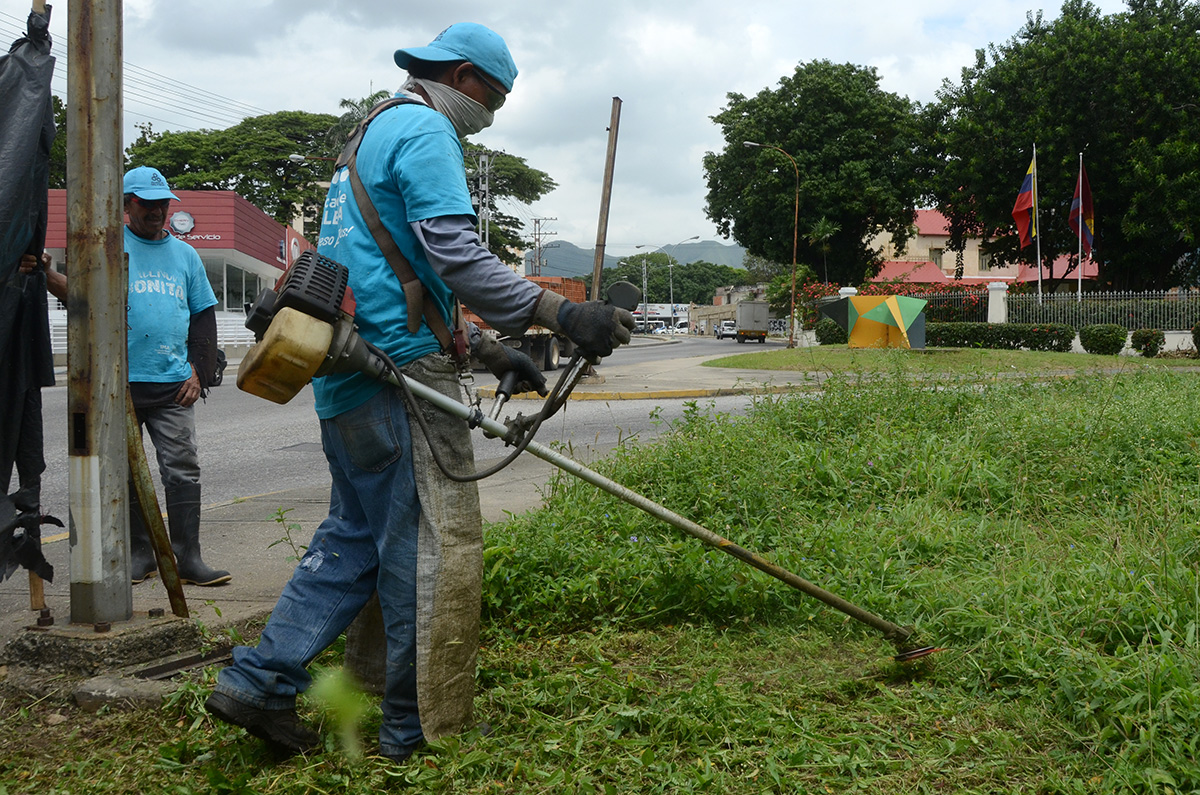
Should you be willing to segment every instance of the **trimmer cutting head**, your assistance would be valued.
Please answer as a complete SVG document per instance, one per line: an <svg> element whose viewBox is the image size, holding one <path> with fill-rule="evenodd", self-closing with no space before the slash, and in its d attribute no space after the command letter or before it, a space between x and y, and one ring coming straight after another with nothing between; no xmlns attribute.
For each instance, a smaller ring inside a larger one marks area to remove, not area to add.
<svg viewBox="0 0 1200 795"><path fill-rule="evenodd" d="M925 646L901 651L892 658L898 662L909 662L923 658L937 652L945 651L947 649L931 646Z"/></svg>

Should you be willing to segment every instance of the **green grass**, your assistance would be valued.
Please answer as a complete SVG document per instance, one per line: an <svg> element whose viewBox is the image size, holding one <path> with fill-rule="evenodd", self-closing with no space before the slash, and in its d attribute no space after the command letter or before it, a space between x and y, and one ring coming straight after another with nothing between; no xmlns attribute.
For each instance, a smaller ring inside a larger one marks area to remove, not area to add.
<svg viewBox="0 0 1200 795"><path fill-rule="evenodd" d="M56 698L5 697L0 714L6 744L0 768L0 792L368 792L405 786L412 792L503 793L861 792L866 793L1163 793L1200 791L1200 391L1195 373L1134 366L1121 374L1092 373L1041 382L1016 378L982 385L968 374L932 389L901 367L868 381L835 376L820 399L799 395L762 398L745 418L726 417L697 402L659 443L625 447L599 466L616 480L891 621L916 627L918 641L947 649L916 664L900 665L877 633L570 477L559 476L548 486L546 509L488 528L476 716L494 729L440 741L402 767L370 756L379 711L371 710L361 726L367 757L348 754L329 725L323 752L274 765L257 740L208 719L199 706L215 672L186 687L157 713L81 715ZM323 720L314 698L302 702L306 718ZM318 660L325 667L340 663L336 649Z"/></svg>
<svg viewBox="0 0 1200 795"><path fill-rule="evenodd" d="M705 366L785 371L867 373L892 372L898 369L925 376L952 374L986 378L998 375L1068 373L1102 370L1136 370L1160 368L1200 366L1200 360L1189 357L1162 356L1150 359L1135 355L1106 356L1083 353L1060 353L979 349L929 348L922 350L880 349L851 349L844 345L829 345L745 352L729 356L704 362Z"/></svg>

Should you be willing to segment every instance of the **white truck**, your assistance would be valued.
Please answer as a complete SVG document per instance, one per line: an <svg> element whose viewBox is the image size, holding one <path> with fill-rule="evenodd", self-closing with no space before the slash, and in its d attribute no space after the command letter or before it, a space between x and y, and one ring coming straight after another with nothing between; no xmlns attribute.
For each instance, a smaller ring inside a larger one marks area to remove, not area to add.
<svg viewBox="0 0 1200 795"><path fill-rule="evenodd" d="M743 343L749 340L756 340L761 343L765 343L768 329L768 303L759 301L742 301L736 304L736 339L738 343Z"/></svg>

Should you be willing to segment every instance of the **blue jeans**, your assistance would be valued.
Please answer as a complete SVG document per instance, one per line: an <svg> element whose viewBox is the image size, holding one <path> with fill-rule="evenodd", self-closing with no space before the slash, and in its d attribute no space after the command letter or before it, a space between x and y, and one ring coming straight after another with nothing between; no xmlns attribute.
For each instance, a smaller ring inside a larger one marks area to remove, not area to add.
<svg viewBox="0 0 1200 795"><path fill-rule="evenodd" d="M379 594L387 640L387 669L379 747L384 754L397 754L423 740L416 698L416 556L420 509L413 473L408 419L402 396L393 388L383 389L363 405L321 423L323 446L333 474L329 515L318 528L306 552L284 590L255 648L235 647L233 665L221 671L215 691L263 709L289 708L312 681L305 667L342 634L376 589Z"/></svg>

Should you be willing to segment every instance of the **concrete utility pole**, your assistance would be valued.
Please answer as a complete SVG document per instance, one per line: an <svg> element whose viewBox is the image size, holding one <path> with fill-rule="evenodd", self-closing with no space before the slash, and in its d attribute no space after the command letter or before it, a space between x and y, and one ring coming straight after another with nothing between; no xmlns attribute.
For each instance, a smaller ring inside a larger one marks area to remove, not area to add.
<svg viewBox="0 0 1200 795"><path fill-rule="evenodd" d="M468 171L468 179L477 179L476 185L472 186L472 201L477 210L477 228L480 239L485 248L490 246L490 178L491 160L494 153L488 150L480 150L477 154L477 167L474 172Z"/></svg>
<svg viewBox="0 0 1200 795"><path fill-rule="evenodd" d="M127 621L132 617L132 589L129 569L126 422L126 329L127 273L124 262L122 192L122 0L76 0L69 6L68 35L73 54L68 69L69 105L67 139L68 181L67 185L68 339L68 430L70 514L70 590L72 623Z"/></svg>
<svg viewBox="0 0 1200 795"><path fill-rule="evenodd" d="M550 232L542 229L542 222L547 221L555 221L559 219L553 217L533 218L534 228L533 234L534 246L534 257L531 266L530 276L542 276L542 266L544 262L542 254L545 248L542 244L543 237L558 234L555 232Z"/></svg>

